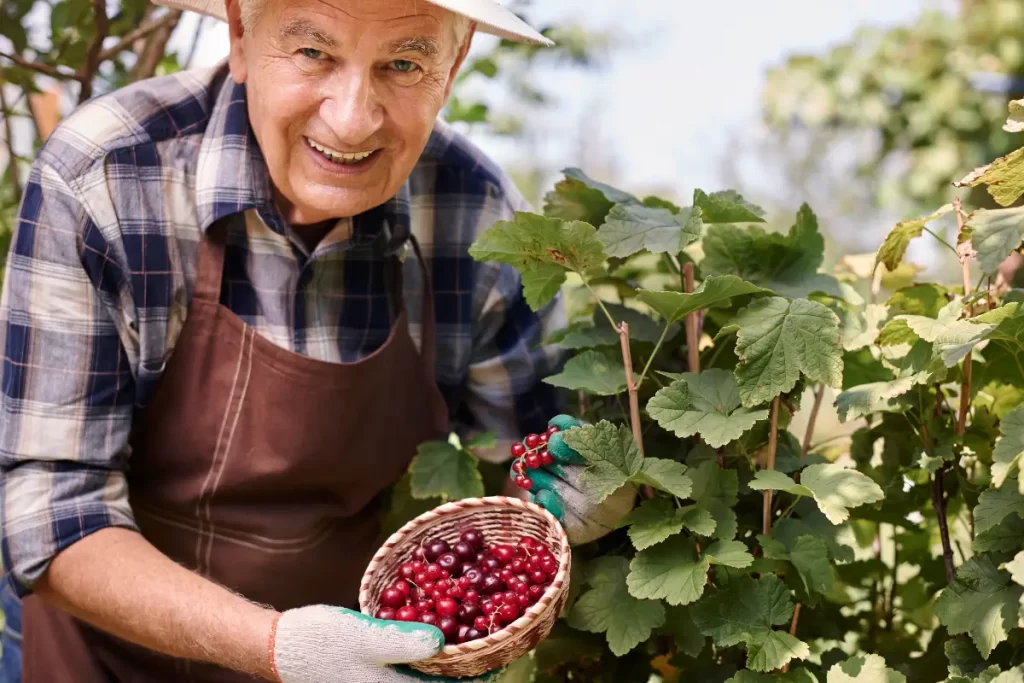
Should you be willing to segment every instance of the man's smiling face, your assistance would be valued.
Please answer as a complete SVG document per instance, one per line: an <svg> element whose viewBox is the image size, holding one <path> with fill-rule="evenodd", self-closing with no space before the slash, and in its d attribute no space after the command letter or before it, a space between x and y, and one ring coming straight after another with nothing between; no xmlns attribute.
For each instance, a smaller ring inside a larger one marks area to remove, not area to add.
<svg viewBox="0 0 1024 683"><path fill-rule="evenodd" d="M435 5L416 0L269 0L251 17L245 0L228 0L231 35L230 69L234 80L246 84L250 120L286 218L296 226L359 214L383 203L395 195L418 160L469 46L471 33L458 29L456 15Z"/></svg>

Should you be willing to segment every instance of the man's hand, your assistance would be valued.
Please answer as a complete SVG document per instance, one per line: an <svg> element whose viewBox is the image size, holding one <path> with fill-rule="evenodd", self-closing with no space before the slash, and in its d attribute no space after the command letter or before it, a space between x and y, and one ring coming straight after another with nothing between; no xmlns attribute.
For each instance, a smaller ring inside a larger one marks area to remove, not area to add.
<svg viewBox="0 0 1024 683"><path fill-rule="evenodd" d="M315 605L283 612L271 637L272 665L281 683L411 683L415 681L452 681L456 680L426 676L408 668L391 666L427 659L437 653L444 645L444 635L435 627L420 623L379 620L348 609L323 605ZM487 683L497 680L502 671L498 670L479 678L457 679L461 683Z"/></svg>
<svg viewBox="0 0 1024 683"><path fill-rule="evenodd" d="M562 431L552 434L548 442L548 451L554 460L554 464L525 472L532 481L531 499L546 509L562 522L572 545L579 545L599 539L616 528L621 518L635 507L636 489L632 484L626 484L599 504L590 499L579 486L579 476L585 470L586 461L564 441L562 432L585 424L568 415L559 415L549 420L549 426L556 426Z"/></svg>

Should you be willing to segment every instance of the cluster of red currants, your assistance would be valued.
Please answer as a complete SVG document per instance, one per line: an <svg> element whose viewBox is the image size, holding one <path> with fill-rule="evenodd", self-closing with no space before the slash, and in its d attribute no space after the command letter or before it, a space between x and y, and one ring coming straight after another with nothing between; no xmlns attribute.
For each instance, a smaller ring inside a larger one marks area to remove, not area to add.
<svg viewBox="0 0 1024 683"><path fill-rule="evenodd" d="M465 529L452 547L445 540L432 540L415 550L412 561L400 565L396 582L382 593L376 617L384 620L416 621L436 626L442 631L448 645L481 638L513 622L541 598L557 573L559 561L534 537L524 536L516 546L495 543L485 544L483 535L477 529Z"/></svg>
<svg viewBox="0 0 1024 683"><path fill-rule="evenodd" d="M525 471L553 464L554 460L547 448L548 441L551 435L559 431L558 426L550 426L543 434L528 434L523 441L512 444L511 455L517 459L511 467L515 475L513 481L516 486L525 490L530 490L534 484Z"/></svg>

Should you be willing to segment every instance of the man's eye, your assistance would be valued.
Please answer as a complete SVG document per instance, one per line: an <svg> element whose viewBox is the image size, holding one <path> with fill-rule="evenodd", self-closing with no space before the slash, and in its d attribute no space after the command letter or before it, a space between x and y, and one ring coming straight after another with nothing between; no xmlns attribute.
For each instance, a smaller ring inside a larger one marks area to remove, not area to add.
<svg viewBox="0 0 1024 683"><path fill-rule="evenodd" d="M415 71L419 68L417 64L408 60L396 60L391 63L392 68L397 71L405 73L409 73Z"/></svg>
<svg viewBox="0 0 1024 683"><path fill-rule="evenodd" d="M309 59L319 61L327 58L326 52L312 48L303 48L299 51L303 56Z"/></svg>

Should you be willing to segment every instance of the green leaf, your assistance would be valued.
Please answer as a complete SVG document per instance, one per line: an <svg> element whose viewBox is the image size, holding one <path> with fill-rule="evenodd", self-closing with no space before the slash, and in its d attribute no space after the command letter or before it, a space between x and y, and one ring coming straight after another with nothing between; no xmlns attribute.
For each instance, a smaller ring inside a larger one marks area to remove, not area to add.
<svg viewBox="0 0 1024 683"><path fill-rule="evenodd" d="M754 559L742 542L733 540L725 541L720 540L708 547L704 552L704 556L713 564L723 565L741 569L748 567L752 564Z"/></svg>
<svg viewBox="0 0 1024 683"><path fill-rule="evenodd" d="M547 216L572 221L581 221L594 225L601 225L614 204L606 198L601 191L588 186L585 182L572 178L566 178L556 184L554 190L545 196L544 212Z"/></svg>
<svg viewBox="0 0 1024 683"><path fill-rule="evenodd" d="M556 296L565 280L565 271L559 266L547 264L542 264L521 273L521 280L523 287L524 298L532 310L538 310Z"/></svg>
<svg viewBox="0 0 1024 683"><path fill-rule="evenodd" d="M628 257L645 250L654 253L678 254L684 247L700 238L702 230L700 210L683 209L678 215L664 208L647 207L637 203L616 204L609 213L604 224L598 231L597 236L604 245L606 254L615 257Z"/></svg>
<svg viewBox="0 0 1024 683"><path fill-rule="evenodd" d="M880 263L884 264L888 270L894 271L903 259L908 245L911 240L921 235L927 223L937 219L953 211L953 204L946 204L936 212L926 217L904 221L897 224L888 235L876 254L875 267Z"/></svg>
<svg viewBox="0 0 1024 683"><path fill-rule="evenodd" d="M765 211L757 206L748 202L737 192L730 190L715 192L708 194L699 189L694 190L693 206L701 208L704 223L710 224L764 222Z"/></svg>
<svg viewBox="0 0 1024 683"><path fill-rule="evenodd" d="M560 373L548 377L543 380L547 384L576 391L581 390L600 395L611 395L619 393L626 389L626 376L622 361L613 354L595 350L587 350L569 359Z"/></svg>
<svg viewBox="0 0 1024 683"><path fill-rule="evenodd" d="M973 171L967 176L953 185L957 187L975 187L981 184L986 185L989 193L996 202L1003 207L1007 207L1011 205L1024 194L1024 148L1015 151Z"/></svg>
<svg viewBox="0 0 1024 683"><path fill-rule="evenodd" d="M975 531L979 534L995 527L1008 515L1015 514L1024 518L1024 498L1019 491L1018 487L1015 482L1014 485L1001 488L983 490L980 496L978 504L975 509Z"/></svg>
<svg viewBox="0 0 1024 683"><path fill-rule="evenodd" d="M802 373L812 381L839 388L842 381L842 356L837 316L821 303L800 299L790 302L780 297L773 297L758 300L739 312L732 322L738 327L736 349L740 362L735 374L743 406L754 407L794 388Z"/></svg>
<svg viewBox="0 0 1024 683"><path fill-rule="evenodd" d="M841 323L841 337L843 349L847 351L854 351L874 343L888 315L888 309L885 305L877 304L869 304L862 310L851 312L841 309L838 315Z"/></svg>
<svg viewBox="0 0 1024 683"><path fill-rule="evenodd" d="M911 331L921 339L933 344L933 353L941 358L946 367L951 367L956 364L979 343L987 338L996 328L996 323L982 323L959 319L963 309L962 303L954 300L941 309L937 318L909 315L899 316L897 320L903 320Z"/></svg>
<svg viewBox="0 0 1024 683"><path fill-rule="evenodd" d="M776 670L795 658L807 658L810 650L806 644L785 632L773 630L773 626L788 624L793 612L793 606L788 588L777 576L767 575L758 580L745 576L733 580L725 587L706 597L691 607L691 614L701 632L712 637L717 645L726 647L743 643L748 647L747 667L755 671L764 672Z"/></svg>
<svg viewBox="0 0 1024 683"><path fill-rule="evenodd" d="M418 499L439 497L445 500L455 500L484 496L483 480L478 469L478 460L474 455L445 441L430 441L421 444L410 465L411 483L411 494Z"/></svg>
<svg viewBox="0 0 1024 683"><path fill-rule="evenodd" d="M636 197L626 192L591 178L581 170L577 168L567 168L563 170L565 176L582 182L587 186L600 192L610 201L614 203L634 203L638 202Z"/></svg>
<svg viewBox="0 0 1024 683"><path fill-rule="evenodd" d="M745 670L737 672L735 676L727 680L725 683L818 683L818 680L804 668L796 668L784 673L776 673L769 674L757 673Z"/></svg>
<svg viewBox="0 0 1024 683"><path fill-rule="evenodd" d="M971 242L982 270L990 275L996 273L1000 264L1014 251L1018 249L1024 236L1024 208L1009 208L1011 209L979 210L969 216L965 228L971 228Z"/></svg>
<svg viewBox="0 0 1024 683"><path fill-rule="evenodd" d="M939 312L949 301L946 297L947 291L944 287L936 284L918 284L899 290L888 299L885 305L896 315L900 314L919 315L936 318Z"/></svg>
<svg viewBox="0 0 1024 683"><path fill-rule="evenodd" d="M586 573L587 581L592 588L580 596L569 614L568 621L573 628L595 633L605 633L610 649L615 656L621 657L650 637L652 630L665 624L665 607L657 600L638 600L629 593L626 582L629 571L629 563L624 557L608 556L598 558L588 563Z"/></svg>
<svg viewBox="0 0 1024 683"><path fill-rule="evenodd" d="M906 683L906 677L902 674L887 667L884 659L880 656L873 654L866 654L852 657L843 662L833 665L828 671L826 683Z"/></svg>
<svg viewBox="0 0 1024 683"><path fill-rule="evenodd" d="M715 521L714 537L723 540L732 540L737 534L737 518L733 507L738 503L738 472L733 469L723 469L712 460L707 460L690 469L689 474L693 483L691 498L697 502L699 509L708 511Z"/></svg>
<svg viewBox="0 0 1024 683"><path fill-rule="evenodd" d="M656 497L645 501L620 520L620 526L631 525L628 534L636 550L643 550L659 543L680 532L684 526L682 510L677 509L668 499Z"/></svg>
<svg viewBox="0 0 1024 683"><path fill-rule="evenodd" d="M627 583L630 594L635 598L646 599L664 599L671 605L686 605L698 600L704 592L709 564L708 557L698 558L695 542L691 539L676 536L662 543L638 553L631 563Z"/></svg>
<svg viewBox="0 0 1024 683"><path fill-rule="evenodd" d="M738 438L758 421L768 417L769 410L752 410L741 407L739 391L732 373L726 370L713 368L700 373L684 373L681 379L658 391L647 404L647 412L665 429L673 432L680 437L687 437L699 433L708 445L718 448Z"/></svg>
<svg viewBox="0 0 1024 683"><path fill-rule="evenodd" d="M1009 574L998 569L988 556L975 556L958 568L956 580L941 592L935 604L936 614L952 636L965 632L969 634L983 657L987 660L993 648L1008 637L1008 631L1016 625L1020 597L1024 589L1011 583Z"/></svg>
<svg viewBox="0 0 1024 683"><path fill-rule="evenodd" d="M696 534L703 536L711 536L715 531L716 525L715 518L709 510L698 505L690 505L682 507L677 511L684 527Z"/></svg>
<svg viewBox="0 0 1024 683"><path fill-rule="evenodd" d="M680 498L686 498L690 496L692 488L692 481L688 475L686 466L678 462L666 459L650 458L644 458L639 472L631 477L631 481L641 484L646 484L658 489L672 494Z"/></svg>
<svg viewBox="0 0 1024 683"><path fill-rule="evenodd" d="M1015 471L1019 471L1020 458L1024 451L1024 405L1020 405L1005 416L1000 423L1000 436L997 440L993 452L993 462L991 470L992 482L997 487L1002 487L1008 476ZM1018 487L1024 487L1024 481L1018 475ZM1019 491L1024 495L1024 488Z"/></svg>
<svg viewBox="0 0 1024 683"><path fill-rule="evenodd" d="M837 579L835 568L829 558L827 545L823 540L814 536L806 535L797 538L789 553L789 558L799 573L808 593L814 592L828 595L833 589Z"/></svg>
<svg viewBox="0 0 1024 683"><path fill-rule="evenodd" d="M801 476L801 483L797 484L788 476L773 470L761 470L756 473L753 481L749 484L750 488L758 490L780 490L796 495L813 497L821 511L832 524L840 524L849 518L849 508L877 502L885 498L882 489L866 475L856 470L845 468L837 463L811 465L804 469Z"/></svg>
<svg viewBox="0 0 1024 683"><path fill-rule="evenodd" d="M599 503L640 472L644 459L640 454L629 428L623 425L616 425L603 420L597 424L573 428L563 433L565 442L587 461L588 468L580 475L580 484L588 497Z"/></svg>
<svg viewBox="0 0 1024 683"><path fill-rule="evenodd" d="M974 540L973 549L975 553L990 552L1012 552L1024 546L1024 520L1015 513L1004 518L997 524L977 533Z"/></svg>
<svg viewBox="0 0 1024 683"><path fill-rule="evenodd" d="M601 244L592 225L578 221L565 221L524 212L516 212L514 221L500 221L477 237L469 252L475 260L485 262L494 261L508 264L518 269L524 276L524 285L529 284L531 288L527 295L528 302L535 311L554 295L544 297L554 291L553 283L557 282L559 286L564 282L564 273L568 271L582 273L601 265L605 258ZM527 279L526 274L540 269L540 274L533 273ZM557 270L563 271L561 277L556 274Z"/></svg>
<svg viewBox="0 0 1024 683"><path fill-rule="evenodd" d="M592 326L568 331L559 343L563 348L574 349L601 346L614 346L618 349L620 342L618 331L614 328L601 308L594 310ZM619 304L605 303L604 307L616 322L626 322L629 327L630 340L654 344L661 338L663 325L643 313ZM670 336L675 333L671 328L666 336Z"/></svg>
<svg viewBox="0 0 1024 683"><path fill-rule="evenodd" d="M731 298L751 294L771 294L770 290L763 289L732 275L707 277L694 292L689 294L683 292L638 290L637 297L652 308L669 323L678 322L691 312L727 304Z"/></svg>
<svg viewBox="0 0 1024 683"><path fill-rule="evenodd" d="M853 419L874 413L887 412L899 412L902 408L892 400L908 392L917 382L910 378L902 378L888 381L877 382L856 386L840 393L836 398L835 403L840 421L845 423Z"/></svg>
<svg viewBox="0 0 1024 683"><path fill-rule="evenodd" d="M690 657L697 657L703 649L706 638L699 631L694 623L688 607L682 606L668 607L665 627L671 634L679 650Z"/></svg>

